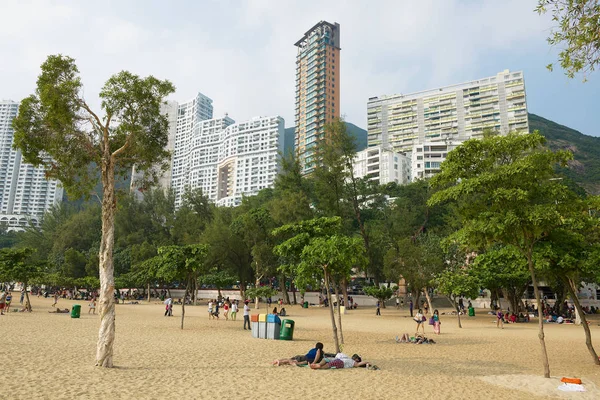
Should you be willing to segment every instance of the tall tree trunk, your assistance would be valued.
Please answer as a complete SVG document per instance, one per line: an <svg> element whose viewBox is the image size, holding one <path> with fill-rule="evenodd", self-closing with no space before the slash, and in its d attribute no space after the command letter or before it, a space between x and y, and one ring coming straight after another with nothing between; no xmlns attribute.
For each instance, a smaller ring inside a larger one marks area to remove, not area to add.
<svg viewBox="0 0 600 400"><path fill-rule="evenodd" d="M147 300L148 298L148 303L150 303L151 299L151 294L150 283L147 284L148 291Z"/></svg>
<svg viewBox="0 0 600 400"><path fill-rule="evenodd" d="M328 301L332 326L334 345L336 350L336 354L340 352L337 330L334 314L333 305L329 288L329 274L326 267L324 267L324 274L326 290L326 294Z"/></svg>
<svg viewBox="0 0 600 400"><path fill-rule="evenodd" d="M190 287L190 284L189 279L186 285L186 288L182 302L182 307L181 326L182 331L184 327L185 306L185 304L188 292Z"/></svg>
<svg viewBox="0 0 600 400"><path fill-rule="evenodd" d="M27 308L26 306L27 311L31 312L32 311L31 304L28 291L27 288L27 282L24 282L24 286L26 298L26 302Z"/></svg>
<svg viewBox="0 0 600 400"><path fill-rule="evenodd" d="M434 310L431 298L430 297L428 291L428 287L424 288L424 291L426 299L429 305L429 309L430 315L433 315Z"/></svg>
<svg viewBox="0 0 600 400"><path fill-rule="evenodd" d="M257 295L255 298L255 309L259 309L259 298ZM260 277L256 277L258 278L255 281L255 288L257 288L258 289L260 285ZM268 310L267 311L268 313Z"/></svg>
<svg viewBox="0 0 600 400"><path fill-rule="evenodd" d="M286 279L285 275L282 275L281 277L282 291L284 302L289 305L290 304L291 304L288 291L287 292L286 283Z"/></svg>
<svg viewBox="0 0 600 400"><path fill-rule="evenodd" d="M529 248L527 252L526 257L527 257L528 265L532 280L538 311L538 316L539 328L538 337L540 341L541 348L542 354L542 360L544 368L544 378L550 378L550 370L547 352L545 343L544 334L543 322L542 305L533 263L532 252L533 254L533 248Z"/></svg>
<svg viewBox="0 0 600 400"><path fill-rule="evenodd" d="M347 289L348 285L347 280L345 277L342 281L342 293L346 311L349 310L351 305L348 304L348 293Z"/></svg>
<svg viewBox="0 0 600 400"><path fill-rule="evenodd" d="M113 367L113 347L115 336L115 304L114 293L115 289L113 256L114 240L114 223L116 204L114 185L114 163L109 155L111 150L107 148L103 157L101 177L103 189L102 208L102 233L99 254L99 267L100 289L99 304L100 326L97 345L96 365L109 368Z"/></svg>
<svg viewBox="0 0 600 400"><path fill-rule="evenodd" d="M591 337L591 333L586 319L585 314L582 309L577 295L577 291L573 280L567 277L567 289L582 320L582 323L585 334L586 340L586 345L592 357L595 364L600 366L600 360L593 346Z"/></svg>
<svg viewBox="0 0 600 400"><path fill-rule="evenodd" d="M461 328L462 328L460 313L459 306L458 308L458 303L456 302L456 298L457 297L453 296L454 297L448 296L448 298L452 303L453 304L455 309L457 312L457 317L458 327Z"/></svg>
<svg viewBox="0 0 600 400"><path fill-rule="evenodd" d="M344 343L344 339L343 335L342 322L341 301L339 294L338 286L336 283L335 288L337 302L338 316L339 333L340 341L343 346Z"/></svg>
<svg viewBox="0 0 600 400"><path fill-rule="evenodd" d="M293 280L291 280L291 286L293 297L293 304L296 305L297 305L296 288L296 287Z"/></svg>
<svg viewBox="0 0 600 400"><path fill-rule="evenodd" d="M197 306L197 296L198 290L197 285L198 281L198 277L195 277L193 283L193 294L194 306Z"/></svg>

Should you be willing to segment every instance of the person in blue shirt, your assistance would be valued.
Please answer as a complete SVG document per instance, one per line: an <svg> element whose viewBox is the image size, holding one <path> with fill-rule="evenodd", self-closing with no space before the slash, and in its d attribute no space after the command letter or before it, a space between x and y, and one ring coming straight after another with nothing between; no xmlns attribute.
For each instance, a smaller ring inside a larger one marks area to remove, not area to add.
<svg viewBox="0 0 600 400"><path fill-rule="evenodd" d="M323 345L321 342L317 342L314 348L308 351L306 355L299 355L292 357L288 359L284 359L274 360L273 365L277 366L286 365L304 365L321 362L325 354L323 350Z"/></svg>

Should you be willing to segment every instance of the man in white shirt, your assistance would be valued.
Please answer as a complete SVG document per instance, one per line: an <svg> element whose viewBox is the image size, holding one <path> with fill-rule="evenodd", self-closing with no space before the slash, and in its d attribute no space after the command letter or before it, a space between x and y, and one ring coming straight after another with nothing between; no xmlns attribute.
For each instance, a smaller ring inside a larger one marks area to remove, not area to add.
<svg viewBox="0 0 600 400"><path fill-rule="evenodd" d="M164 302L165 306L165 312L164 316L172 316L172 302L173 304L172 298L168 297Z"/></svg>
<svg viewBox="0 0 600 400"><path fill-rule="evenodd" d="M248 300L247 299L244 303L243 318L244 316L244 330L246 330L246 325L246 323L248 327L247 329L250 330L251 330L250 321L250 317L249 319L250 313L250 309Z"/></svg>

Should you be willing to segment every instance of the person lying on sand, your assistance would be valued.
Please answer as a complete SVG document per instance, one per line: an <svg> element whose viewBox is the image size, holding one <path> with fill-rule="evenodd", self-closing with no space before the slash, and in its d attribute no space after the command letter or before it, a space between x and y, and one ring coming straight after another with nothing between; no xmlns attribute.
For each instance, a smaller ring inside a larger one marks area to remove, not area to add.
<svg viewBox="0 0 600 400"><path fill-rule="evenodd" d="M58 308L54 311L47 311L50 313L68 313L71 311L67 308L66 308L63 310L62 310Z"/></svg>
<svg viewBox="0 0 600 400"><path fill-rule="evenodd" d="M411 337L408 333L404 333L400 339L396 336L395 340L397 344L398 343L402 343L423 344L434 344L436 343L433 339L429 339L425 337L425 336L421 334L417 334L415 337Z"/></svg>
<svg viewBox="0 0 600 400"><path fill-rule="evenodd" d="M342 353L338 353L335 358L325 358L319 363L311 363L310 365L311 369L327 369L334 368L338 369L347 368L357 368L362 367L374 369L379 369L378 367L367 361L363 361L361 357L357 353L350 357Z"/></svg>
<svg viewBox="0 0 600 400"><path fill-rule="evenodd" d="M284 359L274 360L272 364L275 366L288 365L296 365L298 366L307 365L311 363L320 363L325 356L329 356L334 357L334 354L330 354L324 353L323 349L323 345L321 342L317 342L314 348L308 351L307 355L299 355L292 357L288 359Z"/></svg>

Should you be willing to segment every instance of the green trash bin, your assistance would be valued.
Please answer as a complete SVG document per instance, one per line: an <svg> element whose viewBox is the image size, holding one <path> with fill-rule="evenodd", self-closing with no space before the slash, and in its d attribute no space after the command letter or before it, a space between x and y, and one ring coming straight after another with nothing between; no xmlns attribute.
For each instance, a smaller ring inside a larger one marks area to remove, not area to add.
<svg viewBox="0 0 600 400"><path fill-rule="evenodd" d="M308 300L307 302L306 300L303 304L303 308L308 308L309 306Z"/></svg>
<svg viewBox="0 0 600 400"><path fill-rule="evenodd" d="M75 304L72 309L71 312L71 318L80 318L81 306L77 304Z"/></svg>
<svg viewBox="0 0 600 400"><path fill-rule="evenodd" d="M280 335L279 340L293 340L293 335L295 322L293 320L285 319L281 321Z"/></svg>
<svg viewBox="0 0 600 400"><path fill-rule="evenodd" d="M474 317L475 315L475 309L473 307L469 307L468 310L468 316L470 317Z"/></svg>

